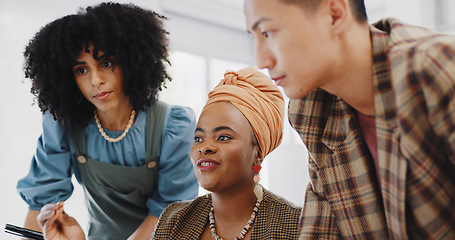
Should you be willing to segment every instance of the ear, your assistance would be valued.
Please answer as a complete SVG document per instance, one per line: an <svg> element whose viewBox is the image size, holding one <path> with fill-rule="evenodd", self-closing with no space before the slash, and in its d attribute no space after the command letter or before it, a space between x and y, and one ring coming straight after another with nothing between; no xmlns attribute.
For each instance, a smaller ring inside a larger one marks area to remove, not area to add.
<svg viewBox="0 0 455 240"><path fill-rule="evenodd" d="M264 157L261 155L263 155L261 149L260 151L259 147L257 147L257 151L256 156L254 160L254 163L252 164L256 164L261 165L263 161Z"/></svg>
<svg viewBox="0 0 455 240"><path fill-rule="evenodd" d="M334 34L338 34L344 30L347 24L349 18L348 17L352 15L352 12L350 6L349 0L328 0L327 5L328 3L328 8L331 19L331 32Z"/></svg>

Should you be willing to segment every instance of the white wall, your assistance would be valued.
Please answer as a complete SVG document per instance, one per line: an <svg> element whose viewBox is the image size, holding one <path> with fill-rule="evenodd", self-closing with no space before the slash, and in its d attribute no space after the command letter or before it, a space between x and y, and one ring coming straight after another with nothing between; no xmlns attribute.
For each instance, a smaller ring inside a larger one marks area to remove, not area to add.
<svg viewBox="0 0 455 240"><path fill-rule="evenodd" d="M374 22L385 17L394 17L408 23L439 31L455 34L455 1L451 0L365 0L365 3L370 22Z"/></svg>

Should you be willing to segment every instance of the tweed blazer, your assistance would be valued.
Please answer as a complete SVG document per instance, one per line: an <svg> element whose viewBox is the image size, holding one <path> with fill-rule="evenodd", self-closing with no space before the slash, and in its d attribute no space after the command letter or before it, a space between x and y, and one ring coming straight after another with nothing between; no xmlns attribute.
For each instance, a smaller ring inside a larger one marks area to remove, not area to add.
<svg viewBox="0 0 455 240"><path fill-rule="evenodd" d="M212 205L211 194L199 197L192 201L188 201L176 202L168 206L163 212L155 229L152 239L163 240L171 239L175 240L186 239L200 239L205 228L209 223L209 212ZM251 239L297 239L298 233L299 219L301 215L301 208L274 194L264 189L264 197L258 210L252 230Z"/></svg>
<svg viewBox="0 0 455 240"><path fill-rule="evenodd" d="M373 54L374 92L379 170L380 182L377 178L374 162L363 138L354 110L341 99L320 89L314 91L302 99L289 101L289 120L301 137L309 152L309 168L311 181L307 188L305 202L300 225L300 239L447 239L455 240L455 37L437 33L418 27L406 25L395 19L383 19L370 27Z"/></svg>

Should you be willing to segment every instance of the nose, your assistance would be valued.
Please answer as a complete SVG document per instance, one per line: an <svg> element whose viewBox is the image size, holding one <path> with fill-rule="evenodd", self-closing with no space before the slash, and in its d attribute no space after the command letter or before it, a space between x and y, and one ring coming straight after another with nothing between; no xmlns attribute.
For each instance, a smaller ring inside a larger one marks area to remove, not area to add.
<svg viewBox="0 0 455 240"><path fill-rule="evenodd" d="M269 70L275 66L275 58L272 51L271 50L267 45L262 43L258 41L256 44L256 63L259 69L268 68Z"/></svg>
<svg viewBox="0 0 455 240"><path fill-rule="evenodd" d="M200 145L198 151L199 153L204 155L216 153L216 148L213 144L207 143L207 141L204 142L204 143Z"/></svg>
<svg viewBox="0 0 455 240"><path fill-rule="evenodd" d="M101 72L97 70L94 70L90 71L90 79L93 86L98 86L103 84L104 82L104 78Z"/></svg>

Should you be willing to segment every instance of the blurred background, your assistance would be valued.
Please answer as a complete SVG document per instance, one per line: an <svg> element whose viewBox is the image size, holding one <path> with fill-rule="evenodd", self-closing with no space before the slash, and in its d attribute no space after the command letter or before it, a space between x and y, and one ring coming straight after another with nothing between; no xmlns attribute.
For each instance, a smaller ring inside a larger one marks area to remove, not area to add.
<svg viewBox="0 0 455 240"><path fill-rule="evenodd" d="M22 54L27 43L42 26L53 20L76 12L78 8L96 4L101 1L87 0L72 1L68 0L18 0L12 1L0 0L0 164L0 227L3 228L6 223L22 226L27 210L27 206L15 191L17 181L27 174L31 158L35 151L36 143L41 131L41 113L30 92L30 82L24 78ZM170 34L172 66L170 72L174 80L167 84L168 88L163 91L160 96L161 100L173 104L190 106L198 116L206 100L208 91L218 83L227 69L236 70L248 66L255 66L253 42L245 31L243 11L243 0L147 0L125 1L121 0L122 4L131 2L139 6L154 10L168 17L166 27ZM308 183L307 152L297 135L290 127L286 119L285 136L281 145L266 158L261 174L261 182L265 187L299 205L303 204L305 187ZM455 0L365 0L368 15L371 23L385 17L394 17L409 23L448 33L455 33ZM73 195L66 203L66 211L86 227L87 217L82 190L77 182L73 180L75 187ZM0 239L17 239L2 230L0 234ZM206 192L200 189L201 195Z"/></svg>

